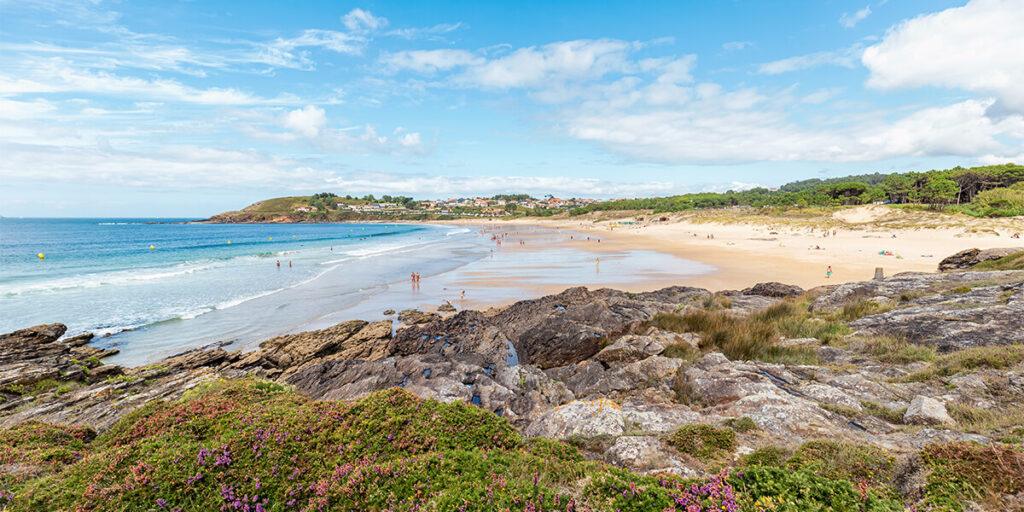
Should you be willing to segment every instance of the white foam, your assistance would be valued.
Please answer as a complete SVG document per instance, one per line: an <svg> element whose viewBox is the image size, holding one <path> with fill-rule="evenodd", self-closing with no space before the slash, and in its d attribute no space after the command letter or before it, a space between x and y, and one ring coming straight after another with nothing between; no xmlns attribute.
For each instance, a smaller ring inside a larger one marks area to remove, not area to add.
<svg viewBox="0 0 1024 512"><path fill-rule="evenodd" d="M9 287L0 288L0 293L9 296L14 296L39 292L52 292L82 288L91 288L110 285L121 285L176 277L204 271L223 266L227 262L209 263L199 263L188 262L180 264L156 269L126 270L98 273L92 273Z"/></svg>

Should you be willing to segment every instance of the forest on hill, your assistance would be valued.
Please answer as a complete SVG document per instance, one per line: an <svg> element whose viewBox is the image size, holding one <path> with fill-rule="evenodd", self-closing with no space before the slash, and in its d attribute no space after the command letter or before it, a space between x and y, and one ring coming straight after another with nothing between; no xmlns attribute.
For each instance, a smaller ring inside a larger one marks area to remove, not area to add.
<svg viewBox="0 0 1024 512"><path fill-rule="evenodd" d="M789 183L774 190L762 187L721 193L703 192L664 197L617 200L597 203L574 209L571 214L578 215L596 211L634 210L652 210L656 213L739 206L770 207L833 206L874 204L916 205L934 209L953 210L976 216L994 217L1024 215L1024 166L1012 164L999 165L920 172L857 175L826 179L810 179Z"/></svg>

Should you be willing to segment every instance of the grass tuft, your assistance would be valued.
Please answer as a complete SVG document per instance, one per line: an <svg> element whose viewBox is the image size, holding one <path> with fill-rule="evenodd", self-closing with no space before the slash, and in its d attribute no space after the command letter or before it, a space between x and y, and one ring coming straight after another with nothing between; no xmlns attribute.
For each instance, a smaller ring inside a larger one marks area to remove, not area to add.
<svg viewBox="0 0 1024 512"><path fill-rule="evenodd" d="M669 444L681 452L688 454L699 460L706 461L719 456L731 453L735 447L735 431L730 428L721 428L705 424L692 424L682 426L669 437Z"/></svg>

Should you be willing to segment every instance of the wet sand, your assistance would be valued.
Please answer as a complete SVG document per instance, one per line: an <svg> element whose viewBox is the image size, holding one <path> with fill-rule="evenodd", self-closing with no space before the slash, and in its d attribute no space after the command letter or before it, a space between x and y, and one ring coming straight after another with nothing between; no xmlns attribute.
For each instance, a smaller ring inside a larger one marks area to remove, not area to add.
<svg viewBox="0 0 1024 512"><path fill-rule="evenodd" d="M776 281L808 288L823 285L870 280L879 266L887 276L902 272L935 272L940 261L947 256L968 248L1024 247L1024 239L1009 238L1013 231L1024 231L1024 221L998 220L997 229L968 234L963 228L882 229L867 222L855 228L841 229L825 238L823 230L786 225L783 221L776 226L739 223L726 224L683 221L674 218L667 222L627 225L606 221L598 223L565 218L552 220L540 219L524 221L456 221L468 225L482 225L490 229L512 229L517 226L535 226L582 234L585 238L566 242L567 246L595 254L613 254L623 251L655 251L716 267L715 272L679 277L674 280L654 280L666 285L687 285L717 290L746 288L759 282ZM829 265L834 270L830 278L825 275Z"/></svg>
<svg viewBox="0 0 1024 512"><path fill-rule="evenodd" d="M714 266L700 263L661 251L602 242L585 242L586 235L571 230L531 225L474 226L475 235L492 249L486 257L452 270L434 275L423 275L417 286L407 280L391 284L384 289L368 295L358 304L334 312L296 330L318 329L351 319L375 320L385 318L382 312L390 308L397 311L413 307L431 312L447 302L459 309L485 309L507 305L516 301L557 293L571 287L612 288L636 292L655 290L680 283L717 270Z"/></svg>

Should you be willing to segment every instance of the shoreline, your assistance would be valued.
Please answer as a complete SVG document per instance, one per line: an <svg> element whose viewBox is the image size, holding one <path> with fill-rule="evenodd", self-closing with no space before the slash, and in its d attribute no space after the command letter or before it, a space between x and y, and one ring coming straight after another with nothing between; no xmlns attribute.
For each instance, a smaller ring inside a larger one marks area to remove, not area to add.
<svg viewBox="0 0 1024 512"><path fill-rule="evenodd" d="M760 282L777 281L806 288L871 280L876 267L881 267L886 276L904 272L937 273L940 260L965 249L978 248L1024 247L1024 239L1014 239L999 235L993 228L1024 231L1024 221L1005 219L979 220L961 228L897 227L891 228L877 223L870 216L871 208L837 210L849 213L861 223L832 228L828 237L821 236L823 231L784 219L768 225L749 220L732 223L714 222L697 222L677 214L665 214L670 221L613 228L620 221L633 219L627 216L598 222L579 218L481 221L467 220L445 221L446 224L483 226L495 228L499 226L528 226L571 231L602 239L601 244L580 242L573 247L599 254L625 250L650 250L717 267L715 272L687 278L677 283L716 291L744 289ZM832 277L826 277L826 269L832 266Z"/></svg>

